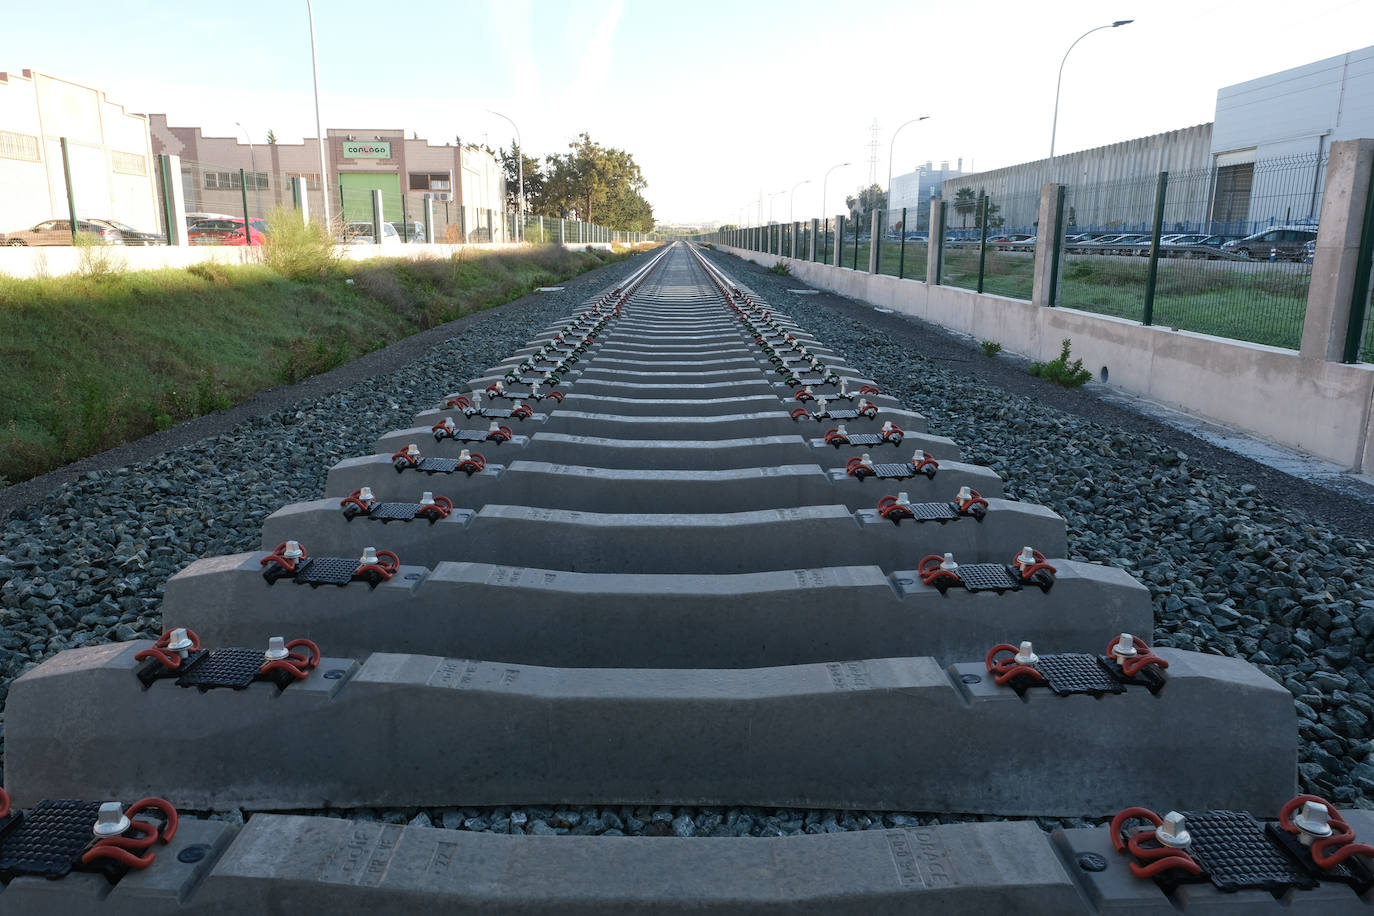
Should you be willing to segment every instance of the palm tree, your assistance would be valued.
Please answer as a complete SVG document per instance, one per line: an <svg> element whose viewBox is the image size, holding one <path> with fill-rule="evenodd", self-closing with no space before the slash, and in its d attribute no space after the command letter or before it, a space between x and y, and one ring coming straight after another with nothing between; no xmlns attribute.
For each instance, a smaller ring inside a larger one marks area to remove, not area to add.
<svg viewBox="0 0 1374 916"><path fill-rule="evenodd" d="M976 207L976 200L974 191L970 188L966 187L959 189L954 198L954 209L963 219L962 228L967 228L968 216L973 213Z"/></svg>

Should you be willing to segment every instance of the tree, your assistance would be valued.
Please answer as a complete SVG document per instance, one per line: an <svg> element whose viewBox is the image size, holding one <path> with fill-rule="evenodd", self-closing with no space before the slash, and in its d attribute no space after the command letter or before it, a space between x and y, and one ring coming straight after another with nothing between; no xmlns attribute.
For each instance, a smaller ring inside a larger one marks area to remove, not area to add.
<svg viewBox="0 0 1374 916"><path fill-rule="evenodd" d="M958 190L954 199L954 209L962 218L962 228L967 228L968 216L976 210L976 201L974 192L971 188L965 187Z"/></svg>
<svg viewBox="0 0 1374 916"><path fill-rule="evenodd" d="M276 145L277 139L274 130L270 129L267 130L266 137L267 143L270 145Z"/></svg>
<svg viewBox="0 0 1374 916"><path fill-rule="evenodd" d="M640 192L648 185L630 153L618 149L604 147L594 141L585 132L569 145L569 153L546 156L543 191L539 213L548 216L562 216L575 210L581 220L595 221L614 229L625 231L650 231L653 225L652 208Z"/></svg>
<svg viewBox="0 0 1374 916"><path fill-rule="evenodd" d="M540 213L542 200L544 195L545 176L539 161L524 154L518 143L512 142L510 150L500 149L499 156L505 177L507 209L518 212L520 181L520 163L523 162L523 179L526 207L531 212Z"/></svg>
<svg viewBox="0 0 1374 916"><path fill-rule="evenodd" d="M887 194L877 184L873 184L861 190L857 198L853 196L846 197L846 205L850 212L850 219L854 221L857 226L868 227L871 222L871 214L876 210L884 210L887 206Z"/></svg>

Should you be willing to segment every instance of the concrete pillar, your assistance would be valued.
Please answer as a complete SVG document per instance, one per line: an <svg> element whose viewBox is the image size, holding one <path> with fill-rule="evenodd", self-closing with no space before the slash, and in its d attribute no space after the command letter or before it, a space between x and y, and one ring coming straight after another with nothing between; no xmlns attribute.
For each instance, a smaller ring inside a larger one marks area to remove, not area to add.
<svg viewBox="0 0 1374 916"><path fill-rule="evenodd" d="M379 245L382 243L383 235L382 236L383 209L382 193L380 189L374 189L370 191L371 197L372 223L374 231L374 242Z"/></svg>
<svg viewBox="0 0 1374 916"><path fill-rule="evenodd" d="M175 155L165 155L163 159L167 182L168 244L185 247L190 245L187 237L186 210L180 157Z"/></svg>
<svg viewBox="0 0 1374 916"><path fill-rule="evenodd" d="M1318 235L1300 350L1301 356L1335 362L1343 359L1352 301L1357 294L1354 285L1359 263L1360 246L1370 188L1371 170L1374 166L1374 138L1332 142L1327 167Z"/></svg>
<svg viewBox="0 0 1374 916"><path fill-rule="evenodd" d="M1049 296L1055 269L1054 256L1055 244L1062 244L1062 216L1059 205L1059 184L1045 183L1041 188L1032 284L1032 304L1039 306L1054 305Z"/></svg>
<svg viewBox="0 0 1374 916"><path fill-rule="evenodd" d="M305 179L300 177L292 177L291 182L292 199L294 208L300 215L303 222L309 222L310 218L308 197Z"/></svg>
<svg viewBox="0 0 1374 916"><path fill-rule="evenodd" d="M426 194L423 200L422 217L423 221L424 241L427 243L435 243L434 224L434 200L432 195Z"/></svg>
<svg viewBox="0 0 1374 916"><path fill-rule="evenodd" d="M868 263L868 273L873 274L878 273L878 254L880 245L879 236L882 219L882 211L876 209L872 212L870 238L870 247Z"/></svg>
<svg viewBox="0 0 1374 916"><path fill-rule="evenodd" d="M820 230L820 219L812 218L810 225L809 241L808 250L806 256L808 261L814 262L816 258L817 242L817 236Z"/></svg>
<svg viewBox="0 0 1374 916"><path fill-rule="evenodd" d="M928 235L926 283L935 284L939 282L941 260L944 243L944 224L945 202L941 200L931 200L930 205L930 215Z"/></svg>

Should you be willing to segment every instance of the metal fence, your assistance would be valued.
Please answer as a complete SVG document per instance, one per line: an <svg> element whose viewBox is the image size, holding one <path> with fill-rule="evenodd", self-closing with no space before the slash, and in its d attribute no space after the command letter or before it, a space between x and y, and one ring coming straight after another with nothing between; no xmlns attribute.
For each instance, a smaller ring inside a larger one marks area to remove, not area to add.
<svg viewBox="0 0 1374 916"><path fill-rule="evenodd" d="M462 205L445 194L381 189L376 197L370 188L351 187L339 182L328 189L332 236L344 243L374 242L374 215L382 225L382 244L434 242L452 244L501 243L521 241L538 244L630 243L643 240L649 234L619 231L591 223ZM296 192L301 191L311 220L324 221L325 194L316 175L256 171L182 159L180 177L188 229L205 220L231 221L241 227L245 219L253 232L265 234L267 217L277 208L298 209L301 203ZM191 231L193 244L225 243L223 237ZM167 230L165 198L161 206L162 230Z"/></svg>

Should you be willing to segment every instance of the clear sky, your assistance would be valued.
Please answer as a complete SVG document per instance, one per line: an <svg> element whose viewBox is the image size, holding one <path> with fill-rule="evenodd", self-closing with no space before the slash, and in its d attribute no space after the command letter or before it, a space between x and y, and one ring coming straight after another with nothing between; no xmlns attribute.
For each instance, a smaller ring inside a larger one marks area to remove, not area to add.
<svg viewBox="0 0 1374 916"><path fill-rule="evenodd" d="M1122 18L1134 24L1093 34L1076 47L1065 68L1056 151L1071 151L1211 121L1219 87L1374 44L1374 0L945 0L704 0L671 4L653 0L506 0L498 2L315 0L322 114L326 128L401 128L431 139L509 144L510 126L485 110L497 109L515 120L531 155L561 152L579 132L632 153L648 179L646 194L661 221L737 220L766 218L821 216L821 177L831 165L849 161L829 178L829 213L869 177L870 125L879 123L876 177L885 184L894 128L919 114L931 119L901 131L894 150L895 174L945 159L982 171L1047 155L1057 69L1068 45L1087 29ZM0 70L32 69L99 88L134 112L166 112L174 125L202 126L208 134L233 135L238 121L261 143L269 127L285 143L315 135L306 0L247 4L58 0L51 3L9 3L0 21Z"/></svg>

